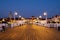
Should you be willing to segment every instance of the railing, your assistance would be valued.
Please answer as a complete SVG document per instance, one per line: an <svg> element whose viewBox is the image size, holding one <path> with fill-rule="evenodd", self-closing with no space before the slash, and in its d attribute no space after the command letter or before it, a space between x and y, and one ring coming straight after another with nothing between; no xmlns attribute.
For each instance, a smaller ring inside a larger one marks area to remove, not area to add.
<svg viewBox="0 0 60 40"><path fill-rule="evenodd" d="M44 23L43 24L38 22L39 23L33 23L40 26L44 26L50 28L54 28L58 29L60 27L60 23L46 23L48 24Z"/></svg>
<svg viewBox="0 0 60 40"><path fill-rule="evenodd" d="M4 29L1 27L4 26L6 27L4 28L10 27L11 28L23 25L26 23L22 21L15 21L17 22L7 23L0 23L0 30Z"/></svg>

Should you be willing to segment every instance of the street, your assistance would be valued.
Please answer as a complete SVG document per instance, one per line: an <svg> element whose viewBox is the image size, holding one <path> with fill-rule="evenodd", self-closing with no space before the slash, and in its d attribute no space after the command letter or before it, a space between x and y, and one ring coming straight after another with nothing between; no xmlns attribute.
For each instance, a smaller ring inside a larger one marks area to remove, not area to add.
<svg viewBox="0 0 60 40"><path fill-rule="evenodd" d="M6 31L4 32L0 32L0 40L60 40L60 31L57 31L57 30L53 28L49 28L45 27L32 24L27 24L22 26L11 28L6 29Z"/></svg>

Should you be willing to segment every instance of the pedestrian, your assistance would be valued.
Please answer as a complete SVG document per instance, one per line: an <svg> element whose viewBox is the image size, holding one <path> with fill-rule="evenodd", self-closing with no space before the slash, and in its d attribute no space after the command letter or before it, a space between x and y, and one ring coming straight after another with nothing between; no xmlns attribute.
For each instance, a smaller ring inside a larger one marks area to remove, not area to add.
<svg viewBox="0 0 60 40"><path fill-rule="evenodd" d="M2 27L2 31L5 31L5 24L3 23Z"/></svg>
<svg viewBox="0 0 60 40"><path fill-rule="evenodd" d="M5 26L2 26L3 31L5 31Z"/></svg>
<svg viewBox="0 0 60 40"><path fill-rule="evenodd" d="M7 22L6 23L5 19L2 19L2 31L5 31L5 27Z"/></svg>

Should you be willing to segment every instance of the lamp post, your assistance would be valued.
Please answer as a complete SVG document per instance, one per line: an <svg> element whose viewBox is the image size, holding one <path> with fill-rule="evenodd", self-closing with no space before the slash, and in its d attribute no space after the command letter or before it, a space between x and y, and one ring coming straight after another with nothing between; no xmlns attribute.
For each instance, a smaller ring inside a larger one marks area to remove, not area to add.
<svg viewBox="0 0 60 40"><path fill-rule="evenodd" d="M47 22L47 14L48 13L44 12L44 16L46 16L46 24Z"/></svg>
<svg viewBox="0 0 60 40"><path fill-rule="evenodd" d="M42 16L39 16L39 18L42 18Z"/></svg>
<svg viewBox="0 0 60 40"><path fill-rule="evenodd" d="M14 14L14 19L15 21L15 16L19 14L16 12Z"/></svg>
<svg viewBox="0 0 60 40"><path fill-rule="evenodd" d="M19 17L20 18L21 18L20 14Z"/></svg>
<svg viewBox="0 0 60 40"><path fill-rule="evenodd" d="M21 16L19 15L20 20L21 18Z"/></svg>

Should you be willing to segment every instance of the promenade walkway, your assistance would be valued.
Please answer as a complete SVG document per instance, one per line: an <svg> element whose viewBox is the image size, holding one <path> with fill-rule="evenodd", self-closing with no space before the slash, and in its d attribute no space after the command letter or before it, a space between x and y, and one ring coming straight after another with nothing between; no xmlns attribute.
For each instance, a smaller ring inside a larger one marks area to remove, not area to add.
<svg viewBox="0 0 60 40"><path fill-rule="evenodd" d="M6 31L4 32L0 32L0 40L60 40L60 31L57 31L57 30L53 28L49 28L41 26L34 25L30 24L27 24L22 26L11 28L6 29Z"/></svg>

